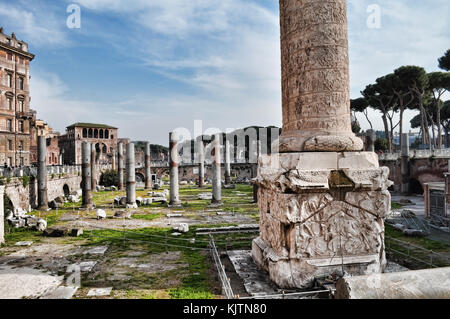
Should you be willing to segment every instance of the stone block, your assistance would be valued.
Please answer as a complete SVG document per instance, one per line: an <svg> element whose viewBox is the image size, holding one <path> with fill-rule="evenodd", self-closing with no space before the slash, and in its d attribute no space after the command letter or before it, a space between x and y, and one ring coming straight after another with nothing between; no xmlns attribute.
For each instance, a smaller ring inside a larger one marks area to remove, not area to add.
<svg viewBox="0 0 450 319"><path fill-rule="evenodd" d="M252 254L257 264L268 271L272 280L282 288L306 288L312 285L315 278L334 273L342 273L342 269L353 275L381 272L386 261L384 251L384 225L383 220L390 208L390 195L387 189L389 172L382 168L376 168L373 161L377 157L365 152L355 152L354 154L346 153L311 153L307 155L294 153L281 154L279 168L275 169L276 156L262 159L261 163L270 167L261 167L256 183L258 184L258 205L260 213L260 235L253 243ZM312 165L300 163L303 159L315 160L322 163L317 171L311 170ZM355 169L350 167L361 158ZM339 171L339 165L346 168ZM331 165L334 159L336 166ZM308 170L302 170L298 167L303 167Z"/></svg>

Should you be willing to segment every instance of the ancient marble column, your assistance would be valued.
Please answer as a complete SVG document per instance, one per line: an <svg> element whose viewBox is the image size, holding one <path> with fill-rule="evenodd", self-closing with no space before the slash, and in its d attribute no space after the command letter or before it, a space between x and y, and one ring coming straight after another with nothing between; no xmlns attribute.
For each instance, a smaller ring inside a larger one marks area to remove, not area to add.
<svg viewBox="0 0 450 319"><path fill-rule="evenodd" d="M231 169L230 150L230 143L228 139L226 139L225 144L224 150L225 164L225 183L226 185L230 185L231 183Z"/></svg>
<svg viewBox="0 0 450 319"><path fill-rule="evenodd" d="M124 162L123 143L121 142L119 143L118 144L118 165L119 185L119 190L122 191L124 190Z"/></svg>
<svg viewBox="0 0 450 319"><path fill-rule="evenodd" d="M401 193L404 194L408 194L409 192L409 182L410 178L409 169L409 135L408 133L403 133L401 137L401 178L402 176Z"/></svg>
<svg viewBox="0 0 450 319"><path fill-rule="evenodd" d="M199 146L199 173L198 171L199 177L199 187L202 188L205 186L205 164L204 166L205 160L205 147L202 139L200 138L199 142L198 140Z"/></svg>
<svg viewBox="0 0 450 319"><path fill-rule="evenodd" d="M280 0L281 30L282 82L283 128L280 138L280 152L313 151L359 151L363 149L363 142L352 133L350 113L348 40L346 6L346 0L333 0L329 1L317 0Z"/></svg>
<svg viewBox="0 0 450 319"><path fill-rule="evenodd" d="M114 172L117 168L116 159L117 161L116 156L117 158L117 153L115 149L113 149L112 154L112 169Z"/></svg>
<svg viewBox="0 0 450 319"><path fill-rule="evenodd" d="M350 114L346 0L280 0L281 28L283 116L283 127L278 153L260 156L256 182L258 186L258 205L260 213L260 236L253 241L252 256L258 265L269 272L270 277L280 288L311 288L316 278L332 275L359 275L383 272L386 262L384 247L384 218L390 208L390 194L387 189L393 184L388 180L389 168L379 166L378 156L373 152L361 152L364 143L352 133Z"/></svg>
<svg viewBox="0 0 450 319"><path fill-rule="evenodd" d="M150 143L148 142L146 142L145 147L145 189L150 190L148 189L152 189L151 166L151 154Z"/></svg>
<svg viewBox="0 0 450 319"><path fill-rule="evenodd" d="M221 146L220 140L221 138L221 134L217 134L214 136L213 147L213 160L212 167L213 171L212 188L213 186L212 193L212 198L211 205L222 205L222 192L221 163L221 150L220 146Z"/></svg>
<svg viewBox="0 0 450 319"><path fill-rule="evenodd" d="M38 210L47 210L48 208L47 182L47 178L48 172L47 174L46 157L46 136L39 136L38 139Z"/></svg>
<svg viewBox="0 0 450 319"><path fill-rule="evenodd" d="M0 186L0 247L1 245L1 244L5 243L4 232L4 224L5 220L4 213L4 198L5 186Z"/></svg>
<svg viewBox="0 0 450 319"><path fill-rule="evenodd" d="M88 142L83 142L82 145L82 207L87 209L91 209L93 207L92 203L91 190L92 190L91 185L92 180L91 173L92 175L91 164L91 144Z"/></svg>
<svg viewBox="0 0 450 319"><path fill-rule="evenodd" d="M135 148L134 143L128 143L126 149L127 150L126 155L126 160L127 182L126 193L127 201L127 208L137 208L136 197L136 189L135 166Z"/></svg>
<svg viewBox="0 0 450 319"><path fill-rule="evenodd" d="M181 202L179 198L179 183L178 170L179 164L178 141L178 136L174 131L169 134L169 155L170 177L170 200L169 205L173 207L181 206Z"/></svg>
<svg viewBox="0 0 450 319"><path fill-rule="evenodd" d="M376 151L375 150L375 144L377 136L376 135L376 131L372 130L368 130L367 133L367 151L372 152Z"/></svg>
<svg viewBox="0 0 450 319"><path fill-rule="evenodd" d="M92 191L96 191L97 183L98 183L97 179L98 177L97 156L96 147L94 143L92 143L91 146L91 189Z"/></svg>

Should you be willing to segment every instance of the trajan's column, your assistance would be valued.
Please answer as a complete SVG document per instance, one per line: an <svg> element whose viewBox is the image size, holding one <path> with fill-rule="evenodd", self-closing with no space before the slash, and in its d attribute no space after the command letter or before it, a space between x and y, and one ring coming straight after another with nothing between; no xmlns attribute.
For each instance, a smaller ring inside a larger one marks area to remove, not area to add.
<svg viewBox="0 0 450 319"><path fill-rule="evenodd" d="M339 276L345 272L354 275L383 272L385 263L383 218L390 208L390 195L387 189L392 183L388 180L389 169L379 167L377 154L370 152L361 152L364 143L351 132L349 88L349 69L346 0L280 0L281 45L282 57L282 95L283 127L278 154L260 156L257 181L258 186L258 204L260 212L260 236L253 241L252 254L256 263L269 272L272 280L283 288L304 288L313 284L315 278L335 274Z"/></svg>

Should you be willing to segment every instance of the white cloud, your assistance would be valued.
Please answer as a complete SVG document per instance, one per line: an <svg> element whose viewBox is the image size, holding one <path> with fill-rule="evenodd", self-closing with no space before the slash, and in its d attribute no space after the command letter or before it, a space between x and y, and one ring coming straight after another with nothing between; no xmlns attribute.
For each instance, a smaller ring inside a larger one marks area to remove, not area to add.
<svg viewBox="0 0 450 319"><path fill-rule="evenodd" d="M128 136L134 139L150 139L166 144L167 134L174 127L192 125L195 119L203 119L205 126L224 128L251 125L281 125L281 94L278 12L267 10L256 1L238 0L77 0L82 7L83 19L90 19L83 12L90 10L99 15L106 13L117 16L126 27L135 32L125 35L120 32L116 33L100 28L91 31L87 26L101 22L83 20L83 33L88 34L93 38L100 37L116 49L116 53L135 61L171 80L176 80L191 93L181 93L177 91L161 93L144 93L139 96L124 96L121 101L111 104L82 100L67 100L67 90L57 77L46 74L33 74L33 82L38 82L33 87L32 95L35 107L52 126L67 125L75 121L90 121L103 122L120 127L122 136ZM382 8L382 29L367 29L367 5L376 2L371 0L350 0L349 5L350 55L352 98L359 97L359 91L378 77L390 72L401 65L412 64L423 66L429 71L437 70L437 58L442 55L450 43L448 14L449 5L447 0L434 0L429 2L380 0L376 1ZM46 21L38 11L24 10L30 14L25 19L49 32L56 32L64 40L64 34L52 27L52 19ZM380 114L371 112L376 129L383 129ZM415 112L408 112L404 121L408 122ZM359 117L364 129L369 128L364 118ZM50 41L48 34L41 42ZM60 89L52 91L55 84ZM30 36L39 36L30 32Z"/></svg>
<svg viewBox="0 0 450 319"><path fill-rule="evenodd" d="M0 17L1 23L5 28L7 25L9 30L4 30L4 32L15 32L19 39L23 40L34 46L58 46L67 44L68 42L64 32L65 21L66 17L63 15L59 16L55 14L53 8L43 7L32 1L23 1L22 0L9 3L0 2Z"/></svg>

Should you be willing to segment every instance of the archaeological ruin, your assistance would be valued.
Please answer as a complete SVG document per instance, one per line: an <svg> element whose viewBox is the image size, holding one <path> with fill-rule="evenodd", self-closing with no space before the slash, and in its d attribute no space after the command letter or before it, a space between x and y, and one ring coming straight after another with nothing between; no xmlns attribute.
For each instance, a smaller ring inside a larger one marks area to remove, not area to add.
<svg viewBox="0 0 450 319"><path fill-rule="evenodd" d="M25 32L42 59L29 52L29 44L0 30L0 299L168 299L233 300L227 302L231 316L256 315L271 304L260 299L283 299L275 304L287 310L284 300L319 299L450 299L450 101L444 101L450 91L450 49L439 61L440 72L427 73L423 67L403 66L360 91L360 79L350 81L350 73L378 72L381 67L371 65L389 55L376 40L386 31L375 28L371 38L379 47L373 56L361 56L366 66L349 54L357 51L361 35L367 35L353 19L364 6L344 0L279 0L279 6L256 1L208 2L185 2L180 10L161 15L173 5L129 0L125 12L116 13L116 6L107 9L111 23L101 41L91 27L104 26L102 18L94 24L91 16L103 16L103 3L80 6L84 24L79 33L68 19L64 37L71 33L69 49L40 44L30 31ZM13 14L0 3L0 19L14 25L10 20L23 20L42 32L36 8L30 5ZM188 302L182 314L214 316L226 310ZM132 32L139 34L149 28L142 21L152 25L145 37L139 37L139 47L134 47ZM129 29L128 21L119 20L128 15L141 23ZM50 61L55 70L47 74L41 67ZM31 80L30 63L36 63L36 80ZM166 314L182 309L177 304L165 308ZM87 35L98 40L94 51ZM245 313L230 309L239 302ZM353 100L354 85L362 97ZM128 34L125 50L119 46L124 44L122 34ZM144 16L150 6L153 21ZM114 37L121 37L121 45L114 44ZM240 36L227 32L233 26ZM407 124L411 113L420 113ZM220 55L208 57L214 51L220 51ZM135 59L145 51L145 59ZM270 317L279 312L271 308ZM195 47L200 37L202 47ZM222 47L227 42L233 49Z"/></svg>
<svg viewBox="0 0 450 319"><path fill-rule="evenodd" d="M350 119L348 39L347 34L347 9L345 0L323 1L282 1L280 3L282 63L283 130L280 140L280 153L260 157L257 180L258 186L258 205L260 213L260 236L253 241L253 258L263 268L269 272L272 280L283 288L304 288L312 285L316 277L337 274L361 275L382 272L386 264L384 241L384 218L390 209L389 170L379 166L377 154L369 152L362 152L363 142L352 133Z"/></svg>

